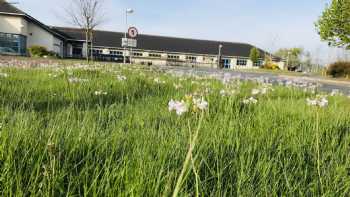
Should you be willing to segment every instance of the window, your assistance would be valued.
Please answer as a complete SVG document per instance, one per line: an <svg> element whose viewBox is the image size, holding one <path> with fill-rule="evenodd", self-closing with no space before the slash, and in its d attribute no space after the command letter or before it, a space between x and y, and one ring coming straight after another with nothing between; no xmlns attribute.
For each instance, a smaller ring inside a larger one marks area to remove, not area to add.
<svg viewBox="0 0 350 197"><path fill-rule="evenodd" d="M264 61L262 60L258 60L258 62L254 63L254 66L259 67L264 65Z"/></svg>
<svg viewBox="0 0 350 197"><path fill-rule="evenodd" d="M180 58L180 56L176 55L168 55L168 59L177 60L181 59Z"/></svg>
<svg viewBox="0 0 350 197"><path fill-rule="evenodd" d="M154 53L150 53L149 56L149 57L160 58L161 58L161 54Z"/></svg>
<svg viewBox="0 0 350 197"><path fill-rule="evenodd" d="M247 64L247 60L245 59L238 59L237 62L237 66L246 66Z"/></svg>
<svg viewBox="0 0 350 197"><path fill-rule="evenodd" d="M93 54L102 54L102 50L98 49L93 49Z"/></svg>
<svg viewBox="0 0 350 197"><path fill-rule="evenodd" d="M223 64L224 68L231 68L231 60L229 59L223 59Z"/></svg>
<svg viewBox="0 0 350 197"><path fill-rule="evenodd" d="M123 52L119 51L110 51L110 54L113 55L119 55L117 56L123 55Z"/></svg>
<svg viewBox="0 0 350 197"><path fill-rule="evenodd" d="M26 53L26 37L22 35L12 34L4 33L0 33L0 53L5 54L10 54L25 55Z"/></svg>
<svg viewBox="0 0 350 197"><path fill-rule="evenodd" d="M197 58L193 56L188 56L187 55L186 60L192 62L196 62L197 60Z"/></svg>
<svg viewBox="0 0 350 197"><path fill-rule="evenodd" d="M143 54L138 52L134 52L133 55L133 56L138 57L142 57L143 55Z"/></svg>

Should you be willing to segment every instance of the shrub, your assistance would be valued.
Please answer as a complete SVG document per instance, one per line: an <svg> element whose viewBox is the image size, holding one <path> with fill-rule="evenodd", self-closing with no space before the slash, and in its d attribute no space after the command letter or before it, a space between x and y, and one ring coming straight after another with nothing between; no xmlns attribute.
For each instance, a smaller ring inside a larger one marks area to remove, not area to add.
<svg viewBox="0 0 350 197"><path fill-rule="evenodd" d="M338 62L336 62L328 66L327 71L327 75L330 75L334 77L349 77L350 75L350 62L340 61Z"/></svg>
<svg viewBox="0 0 350 197"><path fill-rule="evenodd" d="M48 51L45 47L41 46L33 46L28 49L28 50L30 54L30 56L35 57L44 57L57 58L58 56L58 54L52 51Z"/></svg>
<svg viewBox="0 0 350 197"><path fill-rule="evenodd" d="M28 49L30 54L30 56L35 57L41 57L49 55L49 52L45 47L41 46L33 46Z"/></svg>

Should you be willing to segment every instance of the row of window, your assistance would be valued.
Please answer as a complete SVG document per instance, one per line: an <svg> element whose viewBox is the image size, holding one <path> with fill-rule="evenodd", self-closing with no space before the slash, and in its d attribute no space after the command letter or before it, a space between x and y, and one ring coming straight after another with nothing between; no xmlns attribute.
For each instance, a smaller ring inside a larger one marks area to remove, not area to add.
<svg viewBox="0 0 350 197"><path fill-rule="evenodd" d="M13 34L5 33L0 33L0 54L8 54L25 55L26 53L26 37L22 35Z"/></svg>
<svg viewBox="0 0 350 197"><path fill-rule="evenodd" d="M168 59L177 60L181 59L180 58L180 56L176 55L168 55Z"/></svg>
<svg viewBox="0 0 350 197"><path fill-rule="evenodd" d="M197 58L193 56L186 56L186 60L192 62L196 62L197 60Z"/></svg>
<svg viewBox="0 0 350 197"><path fill-rule="evenodd" d="M237 66L246 66L248 62L248 60L246 59L238 59L236 63ZM190 62L195 62L197 61L197 57L193 56L186 56L186 60ZM168 59L175 60L179 60L181 56L177 55L167 55ZM229 59L224 59L224 66L225 68L229 68L231 64L231 60ZM157 58L161 58L161 54L157 53L149 53L149 57ZM123 55L123 52L121 51L113 51L114 50L110 51L111 56L112 55ZM141 57L144 55L140 52L134 52L132 53L134 57ZM93 53L98 54L103 54L103 50L99 49L93 49ZM205 57L204 60L205 61L209 61L214 62L214 58ZM264 63L262 62L264 61L260 60L258 62L253 65L256 66L260 66ZM0 40L1 42L1 37Z"/></svg>

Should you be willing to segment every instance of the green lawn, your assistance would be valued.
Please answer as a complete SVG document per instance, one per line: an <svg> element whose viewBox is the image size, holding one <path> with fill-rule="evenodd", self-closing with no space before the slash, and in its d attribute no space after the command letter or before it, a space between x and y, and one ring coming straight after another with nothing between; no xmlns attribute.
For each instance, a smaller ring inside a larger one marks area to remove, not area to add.
<svg viewBox="0 0 350 197"><path fill-rule="evenodd" d="M181 196L348 196L350 192L350 98L343 96L328 96L329 105L323 108L307 105L306 99L315 97L314 93L286 87L235 81L225 85L216 79L175 77L145 67L133 66L126 68L115 66L94 67L74 69L69 68L29 69L1 68L0 73L0 196L169 196L173 194L176 186ZM188 106L188 111L180 116L168 110L168 104L171 99L188 102L192 102L192 98L202 98L209 103L209 108L201 110L192 106ZM251 97L252 88L267 88L267 93L254 96L258 103L244 104L243 100ZM193 147L193 152L188 152L189 147ZM182 170L182 181L178 181ZM223 90L232 93L224 95ZM198 130L198 140L195 139ZM188 165L183 165L186 159Z"/></svg>

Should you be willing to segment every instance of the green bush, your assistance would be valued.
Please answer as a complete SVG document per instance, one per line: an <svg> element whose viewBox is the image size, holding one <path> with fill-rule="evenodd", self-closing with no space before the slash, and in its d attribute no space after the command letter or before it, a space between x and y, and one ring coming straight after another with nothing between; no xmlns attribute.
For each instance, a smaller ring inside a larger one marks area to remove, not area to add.
<svg viewBox="0 0 350 197"><path fill-rule="evenodd" d="M58 57L57 53L56 53L52 51L49 51L45 48L47 47L39 46L33 46L28 49L28 50L30 54L30 56L35 57Z"/></svg>
<svg viewBox="0 0 350 197"><path fill-rule="evenodd" d="M30 56L35 57L42 57L48 55L49 52L48 51L45 47L41 46L33 46L28 49L30 54Z"/></svg>
<svg viewBox="0 0 350 197"><path fill-rule="evenodd" d="M349 77L350 75L350 62L340 61L338 61L328 66L327 71L327 75L330 75L334 77Z"/></svg>

